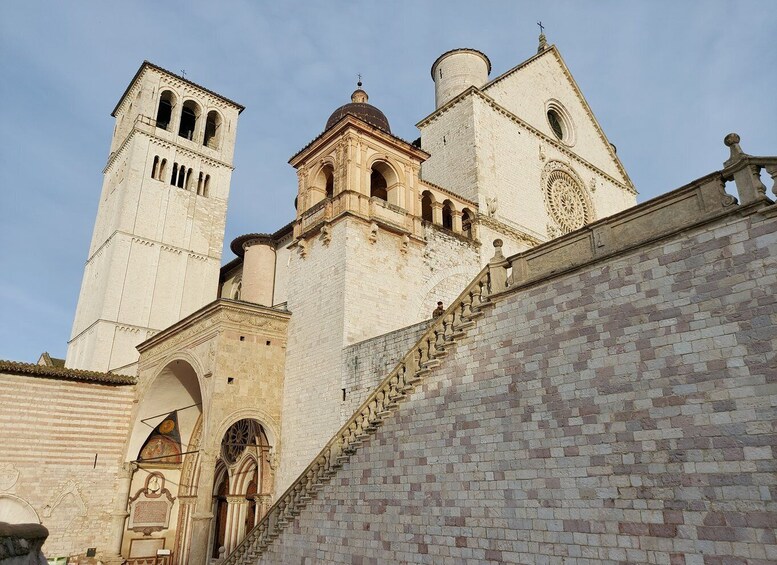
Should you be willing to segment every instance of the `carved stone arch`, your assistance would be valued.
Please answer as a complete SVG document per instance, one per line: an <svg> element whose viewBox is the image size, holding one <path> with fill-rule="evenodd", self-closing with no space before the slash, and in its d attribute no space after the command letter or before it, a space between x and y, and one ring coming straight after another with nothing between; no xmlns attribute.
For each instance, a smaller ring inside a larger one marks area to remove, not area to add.
<svg viewBox="0 0 777 565"><path fill-rule="evenodd" d="M211 437L220 442L229 428L236 422L243 419L252 419L258 421L262 426L267 436L268 442L275 450L279 444L280 436L280 425L267 412L259 408L243 408L232 412L221 420L218 424L214 426L214 433Z"/></svg>
<svg viewBox="0 0 777 565"><path fill-rule="evenodd" d="M580 176L568 163L557 160L551 160L544 166L541 176L541 188L548 217L548 236L553 237L565 234L580 228L596 219L596 211L585 184Z"/></svg>
<svg viewBox="0 0 777 565"><path fill-rule="evenodd" d="M143 381L136 395L136 405L132 416L130 432L125 451L125 461L131 461L135 459L148 436L165 415L175 410L196 410L196 414L203 420L203 437L208 437L208 417L205 399L207 389L203 366L199 359L190 352L183 350L174 350L157 365L152 377ZM185 414L183 419L179 411L179 423L184 429L190 428L189 433L181 434L181 442L187 443L197 424L194 412ZM181 396L180 400L176 400L174 404L169 403L170 394ZM159 417L159 422L145 420ZM161 390L164 394L158 395Z"/></svg>
<svg viewBox="0 0 777 565"><path fill-rule="evenodd" d="M390 169L393 176L393 178L386 178L388 184L396 183L404 185L406 179L403 171L403 167L387 154L376 152L369 156L366 162L367 170L372 170L375 165L379 163L384 165Z"/></svg>
<svg viewBox="0 0 777 565"><path fill-rule="evenodd" d="M418 319L429 319L437 301L443 300L445 309L450 305L450 301L456 298L466 287L480 270L477 266L467 265L459 265L439 272L428 280L419 290L416 296L415 303L415 309L418 313ZM463 281L457 290L451 290L449 289L445 291L446 296L439 296L437 291L442 289L443 283L449 282L455 279L459 279ZM446 294L453 294L449 296Z"/></svg>

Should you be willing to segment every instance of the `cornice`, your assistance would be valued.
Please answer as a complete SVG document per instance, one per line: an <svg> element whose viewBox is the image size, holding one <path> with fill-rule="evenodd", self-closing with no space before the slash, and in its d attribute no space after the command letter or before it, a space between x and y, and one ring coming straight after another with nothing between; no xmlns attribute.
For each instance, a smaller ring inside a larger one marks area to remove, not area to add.
<svg viewBox="0 0 777 565"><path fill-rule="evenodd" d="M174 340L175 344L185 341L206 328L192 330L191 335L184 335L184 330L193 328L202 322L213 317L220 312L224 312L229 320L230 312L242 316L248 315L261 317L272 320L278 324L286 324L291 317L291 313L260 305L241 301L219 298L165 329L138 345L137 349L141 354L169 340ZM223 320L213 321L213 324L223 323Z"/></svg>
<svg viewBox="0 0 777 565"><path fill-rule="evenodd" d="M125 90L111 114L114 117L119 108L136 83L147 70L152 69L157 71L190 87L195 89L201 94L211 96L234 107L240 114L245 108L245 107L219 94L154 64L146 60L141 65Z"/></svg>
<svg viewBox="0 0 777 565"><path fill-rule="evenodd" d="M295 168L311 153L330 142L334 138L340 135L349 127L376 138L411 157L422 162L430 157L429 153L394 135L386 132L352 115L348 114L333 126L323 132L290 158L288 162Z"/></svg>

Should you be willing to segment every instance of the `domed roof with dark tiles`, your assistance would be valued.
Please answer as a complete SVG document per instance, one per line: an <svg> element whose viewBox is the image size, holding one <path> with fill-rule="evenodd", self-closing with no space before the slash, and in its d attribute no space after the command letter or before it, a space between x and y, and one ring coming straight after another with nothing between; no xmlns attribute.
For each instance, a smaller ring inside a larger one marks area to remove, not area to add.
<svg viewBox="0 0 777 565"><path fill-rule="evenodd" d="M347 115L351 115L368 123L388 133L391 133L389 122L383 112L374 106L367 103L368 99L367 93L361 89L361 82L359 82L357 90L354 91L351 98L351 103L346 104L336 109L331 115L327 121L325 128L327 130L333 126Z"/></svg>

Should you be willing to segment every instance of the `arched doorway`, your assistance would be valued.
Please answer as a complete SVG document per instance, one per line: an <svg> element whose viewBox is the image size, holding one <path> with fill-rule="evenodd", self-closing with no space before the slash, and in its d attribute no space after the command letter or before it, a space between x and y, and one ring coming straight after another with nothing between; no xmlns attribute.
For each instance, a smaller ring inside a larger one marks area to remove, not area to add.
<svg viewBox="0 0 777 565"><path fill-rule="evenodd" d="M243 418L230 425L222 439L219 459L216 464L216 470L213 495L213 508L214 522L212 530L210 556L217 559L222 552L229 555L268 510L273 484L273 477L270 465L270 446L266 431L259 421L249 418Z"/></svg>
<svg viewBox="0 0 777 565"><path fill-rule="evenodd" d="M190 535L190 518L196 493L196 484L199 476L194 463L198 457L203 420L202 395L195 360L185 353L178 358L167 362L142 390L138 399L138 406L132 425L125 459L133 463L134 471L129 488L130 512L123 536L122 553L131 562L153 557L160 547L173 549L172 563L186 563L183 540ZM153 523L142 523L143 508L151 502L170 500L168 514ZM163 480L164 489L149 491L147 480L152 473Z"/></svg>

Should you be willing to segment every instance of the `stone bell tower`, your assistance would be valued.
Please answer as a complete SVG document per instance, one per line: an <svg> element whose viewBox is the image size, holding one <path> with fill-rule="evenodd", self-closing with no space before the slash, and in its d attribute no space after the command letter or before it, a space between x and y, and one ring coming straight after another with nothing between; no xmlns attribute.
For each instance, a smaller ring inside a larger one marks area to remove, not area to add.
<svg viewBox="0 0 777 565"><path fill-rule="evenodd" d="M65 364L72 368L135 374L138 355L136 345L216 298L238 116L243 107L190 81L144 61L112 113L116 123L104 176L102 191Z"/></svg>
<svg viewBox="0 0 777 565"><path fill-rule="evenodd" d="M288 273L288 309L293 313L289 324L283 403L284 420L280 476L275 485L282 491L343 423L340 407L351 392L343 381L342 351L344 347L428 319L434 307L434 300L452 300L479 269L479 261L471 230L464 234L462 218L467 207L472 218L476 204L462 200L440 188L424 184L419 177L420 165L429 155L420 148L392 135L388 120L379 109L368 103L368 95L359 85L349 103L335 110L327 122L323 133L289 160L298 172L297 214ZM442 225L443 200L449 221L446 227L434 225L435 216Z"/></svg>

